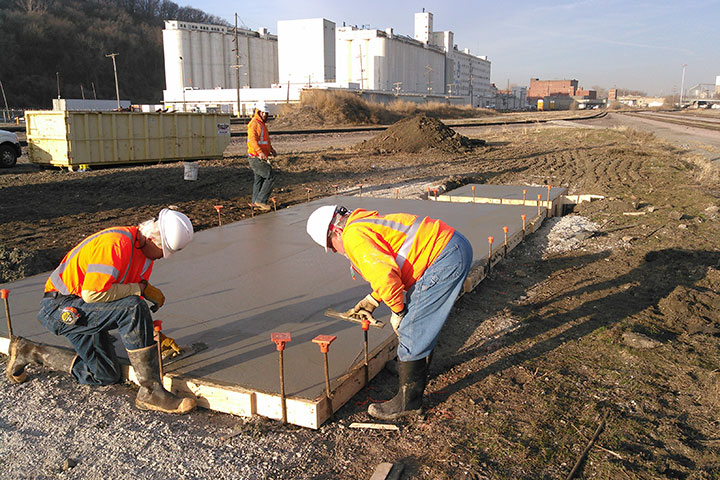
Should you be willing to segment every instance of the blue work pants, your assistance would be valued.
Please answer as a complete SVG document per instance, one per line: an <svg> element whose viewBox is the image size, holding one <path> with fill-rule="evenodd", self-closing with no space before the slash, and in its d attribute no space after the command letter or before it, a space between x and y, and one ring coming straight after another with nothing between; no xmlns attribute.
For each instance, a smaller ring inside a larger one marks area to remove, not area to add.
<svg viewBox="0 0 720 480"><path fill-rule="evenodd" d="M254 174L254 178L252 199L252 203L260 203L267 204L270 194L276 180L276 175L268 161L253 157L248 157L250 166Z"/></svg>
<svg viewBox="0 0 720 480"><path fill-rule="evenodd" d="M449 242L437 258L410 289L406 292L406 306L408 310L398 329L399 344L398 349L398 360L405 362L417 360L427 357L434 347L438 336L462 288L471 266L473 255L472 248L468 240L456 230Z"/></svg>
<svg viewBox="0 0 720 480"><path fill-rule="evenodd" d="M131 350L140 349L154 344L152 320L151 314L146 302L138 296L133 295L111 302L85 303L81 297L60 295L55 298L44 298L37 316L41 323L54 334L65 336L72 345L78 355L71 372L79 383L93 385L105 385L117 383L121 378L121 368L116 356L109 330L117 328L121 339L126 349ZM75 325L68 325L61 320L62 310L66 307L75 307L80 317Z"/></svg>

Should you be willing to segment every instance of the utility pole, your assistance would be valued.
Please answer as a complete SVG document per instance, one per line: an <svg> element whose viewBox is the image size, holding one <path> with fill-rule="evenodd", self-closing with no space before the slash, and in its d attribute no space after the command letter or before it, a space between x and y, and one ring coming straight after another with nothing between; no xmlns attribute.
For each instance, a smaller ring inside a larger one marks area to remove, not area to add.
<svg viewBox="0 0 720 480"><path fill-rule="evenodd" d="M59 74L59 72L56 72L56 77L57 91L58 95L57 98L59 99L61 98L60 91Z"/></svg>
<svg viewBox="0 0 720 480"><path fill-rule="evenodd" d="M0 89L2 92L3 99L5 104L5 110L7 115L7 119L11 118L10 117L10 114L7 101L5 94L4 88L2 83L0 80Z"/></svg>
<svg viewBox="0 0 720 480"><path fill-rule="evenodd" d="M186 97L184 81L184 60L182 56L179 56L180 63L181 69L181 78L182 98L183 104L182 111L185 112L186 110Z"/></svg>
<svg viewBox="0 0 720 480"><path fill-rule="evenodd" d="M685 75L685 71L687 64L682 64L682 76L680 94L680 107L682 108L683 101L684 87Z"/></svg>
<svg viewBox="0 0 720 480"><path fill-rule="evenodd" d="M237 102L237 117L240 117L241 113L240 88L240 57L239 50L238 27L238 16L235 12L235 24L234 39L236 59L236 64L231 67L236 69L236 80Z"/></svg>
<svg viewBox="0 0 720 480"><path fill-rule="evenodd" d="M362 44L359 44L359 58L358 56L360 63L360 81L361 91L364 90L364 70L362 58Z"/></svg>
<svg viewBox="0 0 720 480"><path fill-rule="evenodd" d="M433 70L430 66L431 65L426 65L427 88L427 95L429 96L431 92L432 89L431 84L431 74Z"/></svg>
<svg viewBox="0 0 720 480"><path fill-rule="evenodd" d="M119 53L113 53L111 54L107 54L104 56L111 58L112 58L113 64L114 73L116 90L117 104L117 109L121 111L121 105L120 103L119 90L117 73L116 62L115 57L119 55Z"/></svg>

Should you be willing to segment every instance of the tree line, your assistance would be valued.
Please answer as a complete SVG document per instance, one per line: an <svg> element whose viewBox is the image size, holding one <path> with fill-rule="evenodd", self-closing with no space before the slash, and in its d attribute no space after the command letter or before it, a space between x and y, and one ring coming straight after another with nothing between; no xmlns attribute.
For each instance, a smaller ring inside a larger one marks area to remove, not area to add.
<svg viewBox="0 0 720 480"><path fill-rule="evenodd" d="M162 91L165 87L162 35L165 20L172 20L229 25L226 21L191 7L182 7L169 0L0 0L0 76L9 108L51 108L53 98L116 99L112 60L105 55L115 52L120 98L135 103L162 103Z"/></svg>

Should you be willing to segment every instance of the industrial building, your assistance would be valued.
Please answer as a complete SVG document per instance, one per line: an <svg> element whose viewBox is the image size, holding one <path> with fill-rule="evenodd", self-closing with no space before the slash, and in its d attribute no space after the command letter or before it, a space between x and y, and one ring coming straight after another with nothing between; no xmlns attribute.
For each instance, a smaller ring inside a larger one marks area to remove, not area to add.
<svg viewBox="0 0 720 480"><path fill-rule="evenodd" d="M595 90L585 90L580 87L578 80L541 80L537 78L531 78L529 87L527 91L527 101L532 105L536 105L538 109L547 108L548 105L553 105L554 108L561 109L569 108L573 101L578 100L594 101L597 100L597 94ZM588 102L591 103L603 103L601 102Z"/></svg>
<svg viewBox="0 0 720 480"><path fill-rule="evenodd" d="M270 35L265 28L258 33L238 28L239 59L235 57L234 44L236 36L235 28L167 20L163 33L166 73L165 104L181 110L210 109L236 113L249 113L254 102L261 99L269 103L272 113L278 112L280 104L299 101L302 90L311 88L352 90L379 101L389 101L399 98L411 101L439 101L485 107L493 102L490 87L490 61L485 57L473 56L468 49L460 50L455 44L453 31L433 32L433 15L427 11L415 15L415 38L395 34L392 28L377 30L348 26L336 27L335 22L322 18L278 21L278 36Z"/></svg>

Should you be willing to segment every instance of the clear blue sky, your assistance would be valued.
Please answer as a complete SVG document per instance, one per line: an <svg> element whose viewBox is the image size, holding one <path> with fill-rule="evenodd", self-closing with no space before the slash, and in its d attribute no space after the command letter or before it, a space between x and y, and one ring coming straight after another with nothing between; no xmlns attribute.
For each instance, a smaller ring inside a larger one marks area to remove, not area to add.
<svg viewBox="0 0 720 480"><path fill-rule="evenodd" d="M459 49L468 48L474 55L487 55L492 64L491 80L501 89L508 84L528 85L530 77L545 79L577 79L582 87L625 88L645 91L651 95L668 95L679 91L682 78L682 65L686 63L685 90L699 83L714 83L720 72L720 0L660 0L650 1L620 0L536 1L518 0L509 2L464 0L411 2L406 0L386 1L369 0L359 3L334 0L271 0L252 2L232 2L225 0L194 0L193 4L175 0L178 4L197 8L233 23L236 11L243 25L253 30L264 26L277 34L277 21L323 17L336 23L382 29L392 27L396 33L412 36L414 32L414 13L424 9L434 14L434 31L452 30Z"/></svg>

